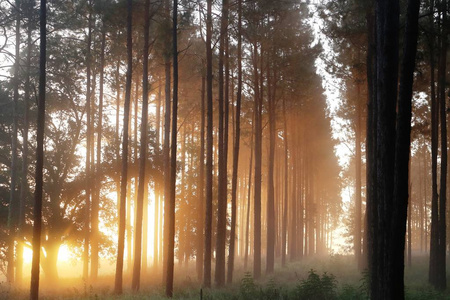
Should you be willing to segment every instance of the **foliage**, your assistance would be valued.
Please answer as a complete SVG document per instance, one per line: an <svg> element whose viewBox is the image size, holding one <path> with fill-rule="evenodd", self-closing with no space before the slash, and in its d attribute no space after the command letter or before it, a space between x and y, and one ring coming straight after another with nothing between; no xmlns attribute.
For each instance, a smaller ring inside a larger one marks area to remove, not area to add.
<svg viewBox="0 0 450 300"><path fill-rule="evenodd" d="M330 274L329 276L326 272L320 277L312 268L307 279L301 281L297 286L295 292L295 299L309 299L324 300L337 299L337 281L334 275Z"/></svg>
<svg viewBox="0 0 450 300"><path fill-rule="evenodd" d="M246 299L250 300L251 299L255 299L255 297L258 293L259 290L257 284L255 283L251 273L247 272L244 276L241 281L240 290L240 295L242 299Z"/></svg>

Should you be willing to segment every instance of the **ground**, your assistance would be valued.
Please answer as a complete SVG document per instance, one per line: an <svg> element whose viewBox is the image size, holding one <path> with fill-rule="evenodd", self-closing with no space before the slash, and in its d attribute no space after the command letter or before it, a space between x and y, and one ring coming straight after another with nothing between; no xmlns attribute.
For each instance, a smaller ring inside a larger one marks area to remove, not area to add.
<svg viewBox="0 0 450 300"><path fill-rule="evenodd" d="M309 258L302 261L288 264L285 269L277 266L274 274L265 276L260 281L253 281L251 274L240 268L236 269L235 280L234 284L221 289L207 289L201 290L195 275L195 266L193 262L189 267L181 266L176 267L174 299L241 299L245 300L268 299L367 299L367 277L364 272L358 271L352 256L345 256L335 255L324 257ZM132 293L130 289L130 280L124 280L124 294L119 296L112 293L113 289L112 283L114 279L112 275L99 278L96 282L87 283L80 279L62 279L58 286L44 281L41 290L41 299L125 299L165 299L160 270L149 270L142 280L140 293ZM428 260L425 255L413 256L413 266L405 268L406 299L450 299L450 292L439 293L435 291L427 284ZM4 283L0 285L0 299L28 299L27 287L19 288L9 286ZM237 265L243 265L242 261L237 261Z"/></svg>

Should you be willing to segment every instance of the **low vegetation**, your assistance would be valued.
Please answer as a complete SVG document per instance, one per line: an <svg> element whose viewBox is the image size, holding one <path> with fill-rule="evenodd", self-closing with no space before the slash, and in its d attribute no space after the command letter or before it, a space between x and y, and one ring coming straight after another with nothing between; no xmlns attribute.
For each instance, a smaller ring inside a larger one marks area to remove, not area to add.
<svg viewBox="0 0 450 300"><path fill-rule="evenodd" d="M192 274L194 265L188 267L175 273L176 288L174 292L174 299L231 300L300 300L304 299L323 300L358 300L368 299L368 272L358 272L352 256L333 255L326 258L309 258L299 262L288 264L286 268L277 268L274 274L261 280L255 280L250 272L246 272L242 269L236 270L237 274L236 280L233 284L222 289L200 289L199 284L187 274ZM113 288L110 284L112 277L101 277L96 283L88 284L80 279L61 280L61 283L56 290L54 285L44 285L42 291L42 299L48 300L59 299L76 299L83 300L92 299L131 300L152 299L156 300L167 299L164 295L164 290L161 284L161 277L159 272L151 272L148 277L143 279L140 293L132 293L129 289L119 296L113 294ZM406 288L406 299L417 300L421 299L432 300L449 299L450 292L439 293L427 283L428 258L424 255L413 257L413 264L411 268L406 268L405 276ZM5 284L0 284L0 299L29 299L28 291L26 287L22 289L12 288Z"/></svg>

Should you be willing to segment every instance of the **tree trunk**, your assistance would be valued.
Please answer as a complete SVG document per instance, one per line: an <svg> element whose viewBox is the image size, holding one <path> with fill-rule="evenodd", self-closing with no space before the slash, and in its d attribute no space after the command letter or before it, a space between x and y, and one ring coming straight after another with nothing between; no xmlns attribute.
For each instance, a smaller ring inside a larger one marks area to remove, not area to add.
<svg viewBox="0 0 450 300"><path fill-rule="evenodd" d="M275 216L274 183L274 171L275 149L276 120L275 116L276 112L275 104L274 91L275 87L271 84L270 64L268 60L267 81L268 93L269 135L269 144L268 167L267 208L267 242L266 271L267 275L274 271L275 253L275 237L276 227Z"/></svg>
<svg viewBox="0 0 450 300"><path fill-rule="evenodd" d="M154 236L154 244L153 265L155 269L157 268L159 259L159 249L160 243L159 228L160 221L159 214L161 203L161 182L160 178L155 178L154 182L155 186L155 203ZM156 152L158 158L161 158L160 142L161 144L160 135L161 113L161 104L162 100L161 96L162 90L162 83L160 79L159 81L158 88L158 92L156 112L156 143L157 147Z"/></svg>
<svg viewBox="0 0 450 300"><path fill-rule="evenodd" d="M203 266L204 244L204 220L205 212L204 205L205 197L204 192L205 178L204 174L205 168L204 164L205 150L205 106L206 78L204 73L202 70L201 104L201 108L200 141L199 166L199 176L198 193L199 197L198 202L198 240L197 244L196 267L198 280L201 282L203 278Z"/></svg>
<svg viewBox="0 0 450 300"><path fill-rule="evenodd" d="M101 47L100 86L99 105L98 109L99 113L98 119L97 138L97 169L96 196L92 200L92 215L91 219L92 225L92 236L91 243L92 247L91 254L91 278L94 282L97 278L98 274L98 263L99 255L98 257L99 241L99 207L101 195L101 174L101 149L103 109L103 96L104 76L105 54L105 50L106 32L105 23L102 26L101 39Z"/></svg>
<svg viewBox="0 0 450 300"><path fill-rule="evenodd" d="M164 0L164 20L166 33L166 37L164 40L164 56L165 78L165 107L164 130L164 144L163 148L164 164L164 220L161 220L161 224L166 223L166 218L170 213L168 204L170 196L170 135L171 105L171 69L170 54L171 52L169 28L170 29L170 0ZM167 270L168 236L168 232L165 226L163 226L163 253L162 257L163 263L163 283L165 283Z"/></svg>
<svg viewBox="0 0 450 300"><path fill-rule="evenodd" d="M447 46L447 38L448 32L446 18L447 20L447 2L443 0L440 4L440 13L442 16L441 25L440 50L438 76L438 99L440 107L441 144L441 160L440 183L439 208L439 250L437 262L438 272L438 280L434 286L441 290L445 290L447 286L446 273L446 251L447 247L446 236L446 216L447 212L446 208L446 204L447 165L447 125L446 120L447 116L446 85Z"/></svg>
<svg viewBox="0 0 450 300"><path fill-rule="evenodd" d="M288 192L289 194L288 183L289 166L288 159L288 134L287 130L286 105L286 101L283 97L283 116L284 126L283 130L284 130L283 136L284 144L284 199L282 225L282 248L281 252L282 258L282 266L284 267L286 264L286 256L287 236L288 214Z"/></svg>
<svg viewBox="0 0 450 300"><path fill-rule="evenodd" d="M361 134L362 128L361 124L362 114L360 86L359 82L356 83L357 87L356 108L355 141L355 180L355 223L354 244L355 258L359 269L362 270L361 249L361 231L362 227L361 222L362 217L361 212L362 208L361 185Z"/></svg>
<svg viewBox="0 0 450 300"><path fill-rule="evenodd" d="M253 165L253 158L254 136L255 114L255 112L253 112L252 123L252 128L250 134L251 138L250 145L250 156L249 169L248 186L247 205L246 228L245 236L244 263L244 269L247 270L249 251L249 247L250 241L249 243L250 235L250 222L251 200L252 177Z"/></svg>
<svg viewBox="0 0 450 300"><path fill-rule="evenodd" d="M176 187L176 169L177 131L178 95L178 60L177 37L178 0L174 0L173 5L173 26L172 30L173 56L173 94L172 125L171 148L170 180L170 199L168 203L169 208L168 209L169 213L167 216L166 226L168 233L168 238L167 245L168 243L167 261L166 294L167 297L173 297L174 258L175 223L175 209Z"/></svg>
<svg viewBox="0 0 450 300"><path fill-rule="evenodd" d="M212 206L213 197L212 193L213 183L213 109L212 80L213 82L212 73L212 50L211 46L212 30L212 0L207 0L206 43L207 75L206 73L207 87L207 135L206 140L207 138L206 186L206 199L205 222L205 244L204 265L203 286L209 288L211 285L211 259L212 253L211 249L212 247Z"/></svg>
<svg viewBox="0 0 450 300"><path fill-rule="evenodd" d="M432 190L431 213L431 225L430 248L429 277L429 281L432 285L437 286L439 281L439 258L439 203L438 205L439 197L437 187L437 166L438 138L439 116L439 104L436 98L435 89L435 77L434 46L435 42L434 31L434 0L430 2L430 24L432 29L431 31L429 43L430 67L431 115L431 145L432 167Z"/></svg>
<svg viewBox="0 0 450 300"><path fill-rule="evenodd" d="M11 150L10 191L8 215L8 246L6 255L7 257L7 280L10 284L14 282L15 243L17 226L17 222L19 205L16 193L17 183L17 168L18 148L17 144L18 140L18 117L19 85L19 72L20 50L20 26L21 14L19 1L15 0L16 7L15 34L15 50L14 73L12 81L13 85L13 99L12 108L13 106L12 115L13 119L11 141Z"/></svg>
<svg viewBox="0 0 450 300"><path fill-rule="evenodd" d="M143 90L143 101L142 106L140 151L139 172L139 179L137 197L135 222L134 255L134 260L132 282L132 288L134 291L138 291L140 287L142 246L141 248L142 242L143 212L144 208L148 211L148 207L144 207L144 198L145 185L147 185L146 170L147 153L148 121L148 89L149 85L148 80L149 35L150 19L149 13L150 5L150 0L145 0L144 17L144 35L143 58L143 78L142 82Z"/></svg>
<svg viewBox="0 0 450 300"><path fill-rule="evenodd" d="M224 107L224 55L228 23L228 0L222 0L222 11L220 37L219 54L219 72L218 77L219 87L218 85L219 92L218 99L219 111L218 142L218 162L219 166L218 179L218 201L217 224L216 255L215 280L215 284L220 288L225 282L225 257L226 235L226 221L227 199L227 184L226 179L227 167L226 162L224 126L225 126Z"/></svg>
<svg viewBox="0 0 450 300"><path fill-rule="evenodd" d="M24 248L22 240L25 235L25 212L27 200L27 194L29 190L28 181L28 157L29 155L28 146L30 103L30 96L31 84L30 80L31 74L31 63L32 37L33 25L32 21L33 15L34 3L30 2L27 7L27 39L26 69L26 73L24 97L24 117L23 134L22 167L22 177L20 191L20 201L18 225L19 233L21 241L18 242L17 249L16 274L16 282L21 283L23 279L23 250Z"/></svg>
<svg viewBox="0 0 450 300"><path fill-rule="evenodd" d="M395 146L395 168L394 195L392 227L392 241L390 247L393 251L389 264L394 269L389 273L392 277L388 279L387 283L390 290L390 299L404 299L404 261L406 225L410 184L409 177L410 142L412 107L413 75L415 66L418 32L418 21L420 5L420 0L409 0L407 9L406 22L404 37L403 59L400 68L399 91L397 109L396 135ZM397 85L397 79L394 84Z"/></svg>
<svg viewBox="0 0 450 300"><path fill-rule="evenodd" d="M87 49L86 60L87 76L86 81L86 113L87 119L86 124L87 128L86 133L86 165L85 174L86 178L85 203L85 212L84 235L83 270L83 278L88 281L89 261L90 229L90 225L91 195L90 197L91 189L90 169L91 159L91 45L93 21L93 17L91 12L89 12L88 23ZM91 10L92 2L88 1L89 11Z"/></svg>
<svg viewBox="0 0 450 300"><path fill-rule="evenodd" d="M400 90L398 98L398 105L397 124L395 124L397 97L398 73L398 51L399 5L398 1L377 1L377 53L376 103L377 111L376 143L377 177L376 193L377 193L376 205L370 208L377 210L378 219L371 217L371 227L375 229L372 237L377 243L371 264L371 278L377 278L371 284L371 299L404 299L404 284L403 280L406 225L408 198L408 167L410 144L411 105L413 74L417 41L418 15L420 1L415 0L408 1L407 21L405 32L405 45L400 75ZM373 261L378 262L375 266Z"/></svg>
<svg viewBox="0 0 450 300"><path fill-rule="evenodd" d="M254 259L253 274L255 279L259 279L261 275L261 190L262 168L262 101L259 86L260 80L258 72L258 52L257 43L253 42L253 73L255 85L254 89L255 93L254 98L255 122L255 175L254 184L255 188L254 197Z"/></svg>
<svg viewBox="0 0 450 300"><path fill-rule="evenodd" d="M126 215L126 200L128 176L128 130L129 126L130 104L132 77L132 4L132 0L127 0L127 63L126 86L124 110L123 129L122 156L121 184L120 193L119 225L118 232L118 249L116 265L115 284L114 290L116 294L122 294L124 246L125 235Z"/></svg>
<svg viewBox="0 0 450 300"><path fill-rule="evenodd" d="M46 0L40 0L40 46L39 69L39 90L36 141L37 139L36 158L36 164L34 205L33 224L33 254L31 272L30 299L35 300L39 299L39 279L40 265L41 243L42 214L43 186L43 162L44 154L43 150L45 125L45 100L46 78L46 19Z"/></svg>
<svg viewBox="0 0 450 300"><path fill-rule="evenodd" d="M237 49L238 71L238 81L236 105L235 126L235 136L233 158L232 188L231 209L231 225L230 240L228 264L227 283L232 284L234 266L236 235L237 204L237 188L238 166L239 160L240 138L240 119L241 109L242 87L242 38L241 34L242 28L242 0L238 0L238 44Z"/></svg>

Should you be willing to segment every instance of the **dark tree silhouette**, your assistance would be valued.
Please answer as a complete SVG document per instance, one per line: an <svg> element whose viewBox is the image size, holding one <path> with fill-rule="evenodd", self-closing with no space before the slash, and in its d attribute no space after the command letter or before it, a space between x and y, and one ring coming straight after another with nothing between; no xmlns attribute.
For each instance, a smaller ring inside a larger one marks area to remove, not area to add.
<svg viewBox="0 0 450 300"><path fill-rule="evenodd" d="M122 294L123 284L123 272L124 250L125 236L126 214L126 201L127 193L128 171L128 133L130 109L132 75L132 68L133 64L132 57L132 0L127 0L127 7L127 64L126 85L124 109L123 130L122 153L121 184L120 182L119 216L118 239L118 248L116 265L115 284L114 290L116 294Z"/></svg>
<svg viewBox="0 0 450 300"><path fill-rule="evenodd" d="M144 193L145 187L148 183L146 177L147 148L148 126L148 86L149 88L148 75L149 47L150 7L150 0L145 0L144 17L144 35L143 58L143 78L142 82L143 90L143 101L142 108L141 129L140 151L139 172L139 181L137 199L135 230L134 262L133 269L132 288L134 291L138 291L140 287L141 267L142 243L143 209L148 210L148 207L144 207Z"/></svg>
<svg viewBox="0 0 450 300"><path fill-rule="evenodd" d="M46 0L40 0L40 43L39 66L39 94L38 105L37 128L36 168L35 181L35 194L34 213L33 217L34 221L33 226L33 253L31 274L30 297L31 300L37 300L39 297L39 279L40 265L41 243L42 213L43 187L44 142L45 120L46 65L46 27L47 17Z"/></svg>

